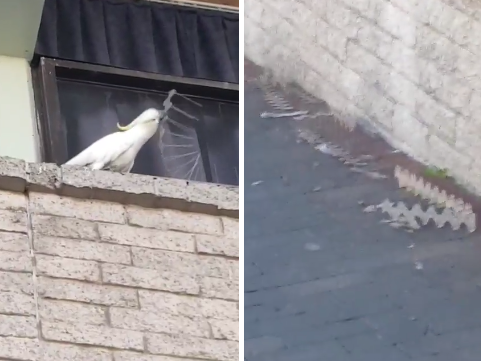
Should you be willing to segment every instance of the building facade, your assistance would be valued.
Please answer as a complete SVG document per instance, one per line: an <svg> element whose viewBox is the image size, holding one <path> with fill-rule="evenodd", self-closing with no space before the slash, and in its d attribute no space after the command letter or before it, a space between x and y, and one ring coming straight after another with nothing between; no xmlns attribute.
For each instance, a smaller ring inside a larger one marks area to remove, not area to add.
<svg viewBox="0 0 481 361"><path fill-rule="evenodd" d="M31 1L28 8L16 1L5 1L0 4L0 28L10 30L0 36L0 73L3 77L0 122L4 127L0 141L0 346L0 358L10 360L110 360L155 361L199 359L225 361L238 360L239 239L238 232L238 125L238 56L238 15L231 9L207 9L203 6L115 0L96 1L88 0ZM179 110L172 117L167 145L153 140L139 155L133 173L125 175L104 171L89 171L60 165L102 135L113 132L116 121L124 125L146 106L159 106L173 87L183 96L173 102ZM177 158L185 158L197 167L188 167ZM167 45L170 29L177 38ZM182 154L177 148L189 150Z"/></svg>

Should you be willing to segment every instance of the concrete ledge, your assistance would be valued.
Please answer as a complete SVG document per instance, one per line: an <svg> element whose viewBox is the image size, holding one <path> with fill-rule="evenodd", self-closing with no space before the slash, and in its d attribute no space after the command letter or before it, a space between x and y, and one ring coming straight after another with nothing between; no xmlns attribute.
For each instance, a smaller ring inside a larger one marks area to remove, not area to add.
<svg viewBox="0 0 481 361"><path fill-rule="evenodd" d="M218 215L239 218L239 198L238 187L217 184L188 181L170 178L164 178L134 174L125 175L107 171L90 171L68 166L59 166L47 163L28 163L18 159L6 157L0 157L0 189L18 192L33 191L51 193L77 198L88 199L95 199L152 208L167 208L206 214Z"/></svg>

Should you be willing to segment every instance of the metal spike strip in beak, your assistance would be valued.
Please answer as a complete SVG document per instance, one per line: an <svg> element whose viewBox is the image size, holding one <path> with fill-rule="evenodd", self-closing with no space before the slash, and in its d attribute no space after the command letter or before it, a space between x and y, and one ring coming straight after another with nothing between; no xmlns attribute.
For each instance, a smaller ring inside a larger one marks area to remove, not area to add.
<svg viewBox="0 0 481 361"><path fill-rule="evenodd" d="M164 100L163 105L164 107L163 112L166 113L169 111L172 106L171 98L177 93L175 89L171 89L173 90L170 90L166 99Z"/></svg>
<svg viewBox="0 0 481 361"><path fill-rule="evenodd" d="M195 105L199 107L203 107L201 106L203 105L179 93L177 93L177 95L190 102Z"/></svg>
<svg viewBox="0 0 481 361"><path fill-rule="evenodd" d="M167 97L164 101L164 103L163 101L164 109L161 113L162 115L162 113L166 114L168 110L172 107L171 98L177 93L175 89L171 89L173 90L170 90ZM121 131L125 131L129 130L132 126L132 123L126 126L121 126L118 122L117 124L117 128Z"/></svg>

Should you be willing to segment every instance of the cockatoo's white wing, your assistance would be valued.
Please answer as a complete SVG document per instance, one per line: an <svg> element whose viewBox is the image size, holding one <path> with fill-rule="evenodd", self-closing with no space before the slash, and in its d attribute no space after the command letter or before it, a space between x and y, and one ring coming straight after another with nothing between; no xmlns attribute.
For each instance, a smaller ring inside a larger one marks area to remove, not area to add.
<svg viewBox="0 0 481 361"><path fill-rule="evenodd" d="M135 139L126 135L128 133L119 132L115 132L104 137L95 142L90 146L66 163L66 165L89 166L93 169L102 169L107 166L135 144Z"/></svg>

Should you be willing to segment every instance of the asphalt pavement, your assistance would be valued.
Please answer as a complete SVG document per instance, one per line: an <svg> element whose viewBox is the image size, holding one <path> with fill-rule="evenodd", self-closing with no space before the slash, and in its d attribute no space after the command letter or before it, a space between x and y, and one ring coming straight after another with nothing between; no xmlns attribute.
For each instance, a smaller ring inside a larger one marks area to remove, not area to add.
<svg viewBox="0 0 481 361"><path fill-rule="evenodd" d="M468 235L465 230L453 231L448 227L439 229L432 225L411 233L382 224L383 215L379 212L365 213L361 205L380 203L384 198L416 201L415 197L407 195L390 180L376 180L351 171L336 159L315 149L312 145L298 140L299 123L287 118L263 119L259 115L268 108L259 89L247 83L245 102L245 359L249 361L481 361L481 248L478 233Z"/></svg>

